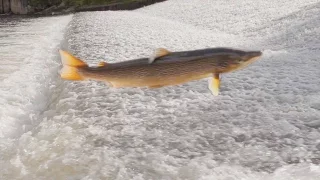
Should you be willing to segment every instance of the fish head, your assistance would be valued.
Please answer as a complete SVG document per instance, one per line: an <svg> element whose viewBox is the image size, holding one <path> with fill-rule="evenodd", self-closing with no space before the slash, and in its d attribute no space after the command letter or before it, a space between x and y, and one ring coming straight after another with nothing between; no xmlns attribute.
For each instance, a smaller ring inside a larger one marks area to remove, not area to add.
<svg viewBox="0 0 320 180"><path fill-rule="evenodd" d="M260 51L248 51L250 52L246 52L241 56L240 61L239 63L242 64L250 64L254 62L261 56L262 56L262 52Z"/></svg>
<svg viewBox="0 0 320 180"><path fill-rule="evenodd" d="M233 54L228 56L229 60L228 58L229 65L224 72L229 72L241 69L256 61L261 55L262 57L262 52L260 51L247 51L249 52L242 51L238 51L240 52L236 52Z"/></svg>

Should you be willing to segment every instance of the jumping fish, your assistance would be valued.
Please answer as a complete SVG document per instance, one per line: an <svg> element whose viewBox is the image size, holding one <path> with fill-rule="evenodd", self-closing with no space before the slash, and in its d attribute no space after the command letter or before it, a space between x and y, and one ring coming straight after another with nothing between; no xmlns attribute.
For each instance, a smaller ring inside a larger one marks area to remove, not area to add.
<svg viewBox="0 0 320 180"><path fill-rule="evenodd" d="M160 88L160 87L176 85L192 81L210 77L209 82L209 88L214 96L218 95L220 84L220 74L231 72L243 68L257 60L262 55L262 51L245 51L228 48L215 48L201 49L189 51L171 52L169 50L162 48L158 48L150 58L143 58L120 62L114 63L101 62L96 66L90 67L83 61L65 51L60 50L60 54L63 67L60 73L61 74L61 78L69 80L94 80L108 82L114 87L139 87Z"/></svg>

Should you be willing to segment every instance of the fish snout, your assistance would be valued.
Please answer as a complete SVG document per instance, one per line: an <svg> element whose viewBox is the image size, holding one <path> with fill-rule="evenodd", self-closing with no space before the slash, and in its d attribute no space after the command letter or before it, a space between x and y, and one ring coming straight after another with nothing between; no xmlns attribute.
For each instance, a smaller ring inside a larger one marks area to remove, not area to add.
<svg viewBox="0 0 320 180"><path fill-rule="evenodd" d="M259 57L263 54L262 53L261 51L249 51L251 52L248 52L247 51L246 56L250 58Z"/></svg>
<svg viewBox="0 0 320 180"><path fill-rule="evenodd" d="M246 53L243 57L243 61L253 61L257 59L261 56L262 56L262 52L260 51L248 51L250 52L246 52Z"/></svg>

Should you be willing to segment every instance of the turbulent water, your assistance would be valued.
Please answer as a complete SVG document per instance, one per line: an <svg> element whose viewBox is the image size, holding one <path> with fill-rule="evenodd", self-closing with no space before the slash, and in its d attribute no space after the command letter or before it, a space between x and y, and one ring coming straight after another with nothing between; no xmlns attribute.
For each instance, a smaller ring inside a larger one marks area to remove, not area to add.
<svg viewBox="0 0 320 180"><path fill-rule="evenodd" d="M116 179L120 180L136 179L236 180L240 179L251 180L289 180L293 179L316 180L320 177L320 39L320 2L316 0L302 1L277 0L261 1L248 0L242 1L171 0L133 11L99 12L77 13L73 15L41 18L0 17L0 179ZM213 97L208 89L206 80L192 82L182 85L157 89L133 88L116 89L95 81L73 82L61 80L58 74L61 64L57 53L60 48L71 52L91 65L96 64L101 61L116 62L141 57L149 57L155 48L163 47L172 51L187 50L218 46L231 47L253 50L262 50L264 54L260 60L243 70L223 75L220 96Z"/></svg>

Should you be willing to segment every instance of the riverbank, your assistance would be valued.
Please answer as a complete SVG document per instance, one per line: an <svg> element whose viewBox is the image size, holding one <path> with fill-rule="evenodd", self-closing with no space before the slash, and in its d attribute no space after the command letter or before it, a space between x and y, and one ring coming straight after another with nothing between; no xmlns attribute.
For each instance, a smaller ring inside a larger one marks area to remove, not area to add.
<svg viewBox="0 0 320 180"><path fill-rule="evenodd" d="M58 5L53 5L45 8L37 6L32 6L28 5L29 3L25 0L0 0L0 15L16 15L39 16L63 15L77 12L92 11L99 11L114 10L112 11L121 10L131 10L136 9L156 3L165 1L167 0L117 0L107 3L91 5L79 5L67 4L63 2ZM8 4L4 7L3 4Z"/></svg>

